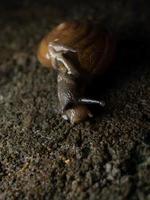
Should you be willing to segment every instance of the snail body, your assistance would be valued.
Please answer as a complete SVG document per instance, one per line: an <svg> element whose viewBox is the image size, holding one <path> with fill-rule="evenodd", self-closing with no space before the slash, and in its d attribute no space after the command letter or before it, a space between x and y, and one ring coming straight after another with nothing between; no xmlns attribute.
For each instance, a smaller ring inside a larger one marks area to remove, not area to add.
<svg viewBox="0 0 150 200"><path fill-rule="evenodd" d="M58 71L57 81L58 83L58 97L60 105L61 112L64 119L68 120L72 123L78 123L84 120L88 117L92 117L92 114L86 104L98 104L104 106L104 102L91 99L85 97L85 91L87 86L95 75L102 75L111 65L113 59L114 53L114 43L111 34L101 29L97 26L89 22L84 22L72 21L62 23L54 28L41 42L39 46L37 56L40 62L46 67L50 69L52 68Z"/></svg>

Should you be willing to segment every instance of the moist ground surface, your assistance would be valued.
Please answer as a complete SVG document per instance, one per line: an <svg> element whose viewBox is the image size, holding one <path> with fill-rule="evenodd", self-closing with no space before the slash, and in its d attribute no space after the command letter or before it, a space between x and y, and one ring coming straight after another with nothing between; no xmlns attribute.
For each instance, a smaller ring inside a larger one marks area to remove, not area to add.
<svg viewBox="0 0 150 200"><path fill-rule="evenodd" d="M1 29L0 38L0 199L69 199L111 200L135 199L146 200L150 199L150 186L149 182L150 172L150 71L150 63L149 54L150 50L149 5L148 1L143 3L139 1L109 1L99 0L91 2L72 1L50 2L45 1L30 3L29 1L6 3L0 7L0 25ZM42 37L53 27L60 22L69 19L78 19L83 20L88 19L100 22L112 31L116 40L117 46L116 59L113 70L101 82L97 82L93 89L98 95L106 101L106 108L100 111L93 120L85 122L75 126L63 120L57 112L58 108L56 85L56 74L42 67L36 58L37 45Z"/></svg>

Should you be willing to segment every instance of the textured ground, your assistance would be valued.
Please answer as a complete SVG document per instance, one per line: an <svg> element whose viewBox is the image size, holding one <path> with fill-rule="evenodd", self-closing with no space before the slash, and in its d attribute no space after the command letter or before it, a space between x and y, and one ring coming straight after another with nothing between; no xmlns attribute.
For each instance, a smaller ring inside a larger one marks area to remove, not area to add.
<svg viewBox="0 0 150 200"><path fill-rule="evenodd" d="M40 3L29 4L29 1L24 1L24 4L18 3L6 4L0 7L0 25L1 29L0 38L0 199L65 199L115 200L133 199L146 200L150 199L150 185L149 181L150 173L150 79L150 58L149 60L150 45L149 6L147 2L133 1L99 1L92 3L76 3L70 0L68 5L62 1L60 5L53 2L40 4ZM37 61L35 52L39 41L51 28L62 20L71 18L76 19L91 19L100 21L112 30L117 40L117 55L114 69L109 74L101 83L101 87L97 82L97 94L101 95L105 100L107 104L106 108L93 120L74 126L62 120L59 114L55 113L57 105L55 74L44 69L41 66Z"/></svg>

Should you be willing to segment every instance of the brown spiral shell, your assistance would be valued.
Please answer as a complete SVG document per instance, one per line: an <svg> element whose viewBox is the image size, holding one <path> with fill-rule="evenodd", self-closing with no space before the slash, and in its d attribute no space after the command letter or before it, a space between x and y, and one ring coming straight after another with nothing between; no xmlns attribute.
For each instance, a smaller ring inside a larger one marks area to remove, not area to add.
<svg viewBox="0 0 150 200"><path fill-rule="evenodd" d="M39 46L37 55L40 62L45 66L49 68L51 68L52 67L51 60L47 59L46 55L48 51L48 43L53 41L57 39L62 44L70 47L76 50L77 52L77 57L79 65L78 67L80 72L81 71L86 74L95 75L99 75L103 73L109 67L112 62L114 55L114 51L115 47L114 42L110 33L97 25L90 22L69 21L71 22L64 22L57 26L49 33L48 33L46 37L44 37Z"/></svg>

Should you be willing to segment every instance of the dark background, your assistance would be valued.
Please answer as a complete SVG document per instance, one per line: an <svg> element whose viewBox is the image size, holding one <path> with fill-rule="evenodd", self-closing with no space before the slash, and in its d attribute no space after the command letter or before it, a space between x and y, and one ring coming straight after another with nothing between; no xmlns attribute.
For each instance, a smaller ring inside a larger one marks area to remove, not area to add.
<svg viewBox="0 0 150 200"><path fill-rule="evenodd" d="M150 153L149 149L150 139L150 61L149 57L150 49L149 1L116 1L103 0L87 1L39 1L33 2L28 0L20 1L4 1L0 3L0 116L0 199L89 199L93 200L98 199L104 200L115 199L119 200L128 199L135 199L145 200L150 198L150 186L149 181L150 173ZM42 68L36 57L37 46L42 37L57 24L67 19L78 19L83 20L88 19L100 22L113 32L116 43L116 59L113 68L93 86L93 90L106 101L107 106L96 115L94 119L74 126L63 120L57 112L56 78L54 73Z"/></svg>

